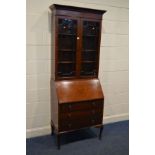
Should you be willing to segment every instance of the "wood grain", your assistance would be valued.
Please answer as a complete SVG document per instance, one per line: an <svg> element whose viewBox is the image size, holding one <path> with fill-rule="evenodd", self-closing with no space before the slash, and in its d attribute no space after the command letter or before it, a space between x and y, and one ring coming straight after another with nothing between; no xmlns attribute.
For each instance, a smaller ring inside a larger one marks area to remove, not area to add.
<svg viewBox="0 0 155 155"><path fill-rule="evenodd" d="M59 104L72 102L83 101L99 99L103 99L104 98L102 90L100 83L98 79L76 79L74 80L70 80L56 81L55 84L58 97L59 103Z"/></svg>

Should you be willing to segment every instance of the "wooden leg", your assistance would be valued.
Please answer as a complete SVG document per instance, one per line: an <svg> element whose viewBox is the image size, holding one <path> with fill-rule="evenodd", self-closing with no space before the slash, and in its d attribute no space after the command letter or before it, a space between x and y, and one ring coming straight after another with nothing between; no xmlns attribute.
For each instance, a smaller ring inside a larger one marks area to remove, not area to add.
<svg viewBox="0 0 155 155"><path fill-rule="evenodd" d="M100 141L102 137L103 125L100 127L99 138Z"/></svg>
<svg viewBox="0 0 155 155"><path fill-rule="evenodd" d="M57 134L57 148L60 149L60 134Z"/></svg>
<svg viewBox="0 0 155 155"><path fill-rule="evenodd" d="M53 127L52 125L51 130L52 128L51 135L54 135L54 126Z"/></svg>
<svg viewBox="0 0 155 155"><path fill-rule="evenodd" d="M54 126L52 121L51 123L51 135L55 134L54 133Z"/></svg>

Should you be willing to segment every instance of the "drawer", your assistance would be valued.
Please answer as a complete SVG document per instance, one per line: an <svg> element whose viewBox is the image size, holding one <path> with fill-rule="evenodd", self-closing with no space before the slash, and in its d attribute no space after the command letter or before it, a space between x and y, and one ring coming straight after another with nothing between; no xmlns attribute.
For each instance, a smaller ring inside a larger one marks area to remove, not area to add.
<svg viewBox="0 0 155 155"><path fill-rule="evenodd" d="M69 103L59 104L60 112L61 113L66 113L76 111L86 110L95 109L103 109L103 100L95 100L93 101L78 102L76 103Z"/></svg>
<svg viewBox="0 0 155 155"><path fill-rule="evenodd" d="M101 117L102 117L103 112L103 108L97 108L99 109L95 108L93 109L87 110L83 111L85 110L77 111L70 112L64 113L60 113L60 121L72 120L75 121L81 119L92 117L92 118Z"/></svg>
<svg viewBox="0 0 155 155"><path fill-rule="evenodd" d="M70 120L62 121L60 122L59 131L67 131L74 130L82 128L89 127L96 125L102 124L102 117L94 117L96 118L91 117L83 118L82 120L82 116L81 118L73 121L74 120Z"/></svg>

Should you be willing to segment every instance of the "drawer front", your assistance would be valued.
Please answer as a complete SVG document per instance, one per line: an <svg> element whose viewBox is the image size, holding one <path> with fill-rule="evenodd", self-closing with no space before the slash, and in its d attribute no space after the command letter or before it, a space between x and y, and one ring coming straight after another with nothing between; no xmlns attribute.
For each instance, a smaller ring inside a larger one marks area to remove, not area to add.
<svg viewBox="0 0 155 155"><path fill-rule="evenodd" d="M99 108L101 109L97 108L99 109L95 108L97 109L84 110L86 111L82 110L80 111L76 111L65 113L61 113L60 116L60 121L67 121L65 120L73 121L71 120L75 121L81 119L89 118L90 117L94 118L98 117L102 117L103 109Z"/></svg>
<svg viewBox="0 0 155 155"><path fill-rule="evenodd" d="M60 131L69 131L78 129L82 128L89 127L96 125L102 124L102 116L98 117L87 117L82 119L82 117L78 119L74 120L70 120L68 119L60 122Z"/></svg>
<svg viewBox="0 0 155 155"><path fill-rule="evenodd" d="M76 111L86 110L97 109L103 109L103 100L97 100L93 101L82 102L74 103L69 103L61 104L59 105L60 109L60 113L66 113Z"/></svg>

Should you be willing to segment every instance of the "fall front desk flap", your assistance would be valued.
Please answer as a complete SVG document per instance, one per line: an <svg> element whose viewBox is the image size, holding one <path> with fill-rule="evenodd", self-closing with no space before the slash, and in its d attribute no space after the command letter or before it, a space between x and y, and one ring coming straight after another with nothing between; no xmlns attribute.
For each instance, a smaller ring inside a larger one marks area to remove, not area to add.
<svg viewBox="0 0 155 155"><path fill-rule="evenodd" d="M98 79L73 79L75 80L71 80L55 81L55 83L56 91L59 103L61 104L62 103L76 102L83 101L99 99L103 99L104 98L102 90L100 83Z"/></svg>

